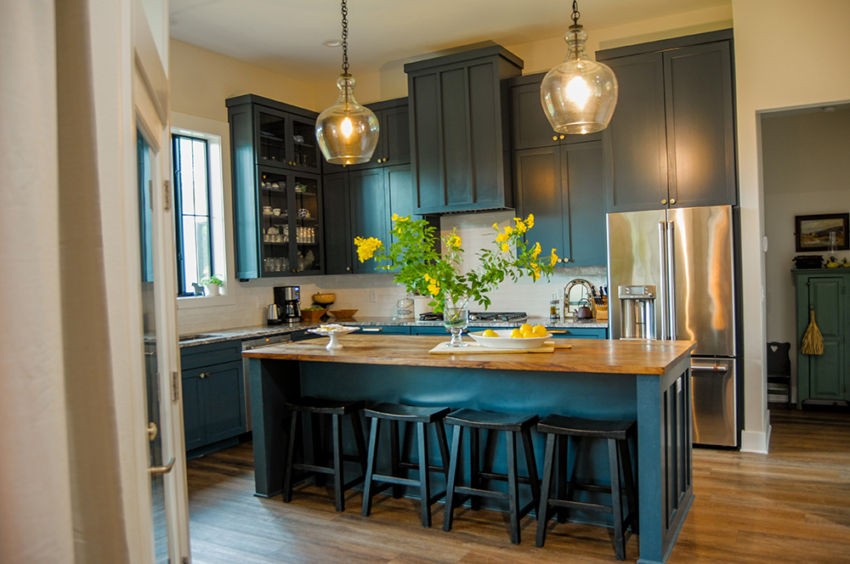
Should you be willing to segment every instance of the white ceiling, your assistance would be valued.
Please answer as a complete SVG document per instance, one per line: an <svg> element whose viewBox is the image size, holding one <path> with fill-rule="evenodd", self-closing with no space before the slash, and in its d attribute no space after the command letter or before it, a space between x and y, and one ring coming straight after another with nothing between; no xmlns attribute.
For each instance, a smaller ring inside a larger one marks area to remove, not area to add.
<svg viewBox="0 0 850 564"><path fill-rule="evenodd" d="M453 47L489 40L505 45L514 45L563 35L570 24L571 1L561 0L349 0L349 58L353 74L376 72L389 63ZM170 0L171 38L283 74L300 74L306 79L316 79L341 70L341 49L325 47L322 42L341 37L341 14L339 0ZM582 0L579 5L582 16L580 21L589 31L698 10L730 5L728 0Z"/></svg>

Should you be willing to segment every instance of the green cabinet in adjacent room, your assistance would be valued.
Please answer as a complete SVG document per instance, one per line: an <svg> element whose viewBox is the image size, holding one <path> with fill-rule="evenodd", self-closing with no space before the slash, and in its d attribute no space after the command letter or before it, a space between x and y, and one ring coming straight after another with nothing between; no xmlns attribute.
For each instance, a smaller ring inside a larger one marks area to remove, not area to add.
<svg viewBox="0 0 850 564"><path fill-rule="evenodd" d="M737 183L736 179L733 50L731 29L714 32L601 51L596 54L597 60L611 67L617 78L619 89L618 102L609 127L603 132L605 163L605 186L608 212L620 212L683 207L737 204Z"/></svg>
<svg viewBox="0 0 850 564"><path fill-rule="evenodd" d="M850 298L848 290L850 283L850 270L840 269L802 269L793 271L796 287L798 406L807 400L817 400L850 401L850 342L847 337L850 332ZM814 312L817 325L823 338L824 350L823 355L807 355L800 352L802 340L810 322L810 312Z"/></svg>
<svg viewBox="0 0 850 564"><path fill-rule="evenodd" d="M186 347L181 348L182 394L185 443L186 450L191 451L231 440L219 446L226 446L236 442L238 436L247 431L246 404L240 340Z"/></svg>

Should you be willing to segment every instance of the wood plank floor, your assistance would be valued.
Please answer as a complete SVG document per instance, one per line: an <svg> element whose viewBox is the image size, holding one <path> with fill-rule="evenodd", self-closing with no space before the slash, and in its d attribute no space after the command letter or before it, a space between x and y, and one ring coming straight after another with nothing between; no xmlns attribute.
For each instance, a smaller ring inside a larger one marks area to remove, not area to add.
<svg viewBox="0 0 850 564"><path fill-rule="evenodd" d="M192 556L194 564L361 563L415 564L434 563L579 563L616 562L607 529L567 524L550 529L544 549L534 547L535 521L529 516L522 521L523 544L511 546L506 515L494 512L458 510L452 532L442 532L443 505L435 505L434 526L425 530L419 523L418 502L378 495L371 518L360 517L360 492L350 492L345 513L334 512L331 489L303 486L297 489L292 503L254 497L251 443L247 443L188 462L188 470ZM695 501L671 558L670 563L850 563L850 414L772 409L771 452L768 456L697 448L694 454ZM638 537L632 537L627 544L627 561L635 562L638 556Z"/></svg>

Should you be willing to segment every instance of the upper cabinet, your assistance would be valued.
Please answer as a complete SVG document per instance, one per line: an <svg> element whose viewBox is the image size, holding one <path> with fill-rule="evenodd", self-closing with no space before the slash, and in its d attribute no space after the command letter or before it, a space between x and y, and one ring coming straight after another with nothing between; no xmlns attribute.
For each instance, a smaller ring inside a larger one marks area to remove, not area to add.
<svg viewBox="0 0 850 564"><path fill-rule="evenodd" d="M405 65L409 93L412 177L416 192L416 214L432 214L512 207L509 131L509 96L507 79L521 75L523 61L499 45L491 45Z"/></svg>
<svg viewBox="0 0 850 564"><path fill-rule="evenodd" d="M597 52L597 59L613 68L619 85L618 103L610 125L603 133L605 187L608 212L617 212L680 207L737 204L732 31L726 30Z"/></svg>
<svg viewBox="0 0 850 564"><path fill-rule="evenodd" d="M410 163L410 136L408 106L408 97L390 100L365 105L375 113L378 120L380 129L377 147L369 162L350 166L330 164L323 160L323 169L325 173L333 173L348 170L357 170L404 164Z"/></svg>
<svg viewBox="0 0 850 564"><path fill-rule="evenodd" d="M316 113L252 95L246 95L226 100L231 133L231 149L234 227L234 238L237 278L244 280L253 278L316 274L324 273L322 245L322 186L319 156L314 137Z"/></svg>

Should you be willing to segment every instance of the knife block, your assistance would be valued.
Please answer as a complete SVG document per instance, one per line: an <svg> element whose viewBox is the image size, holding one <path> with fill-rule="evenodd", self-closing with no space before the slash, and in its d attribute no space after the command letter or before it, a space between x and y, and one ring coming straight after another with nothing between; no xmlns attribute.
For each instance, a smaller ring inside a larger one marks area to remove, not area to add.
<svg viewBox="0 0 850 564"><path fill-rule="evenodd" d="M595 304L595 308L594 306L597 321L608 321L608 308L607 297L603 297L603 304Z"/></svg>

